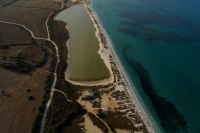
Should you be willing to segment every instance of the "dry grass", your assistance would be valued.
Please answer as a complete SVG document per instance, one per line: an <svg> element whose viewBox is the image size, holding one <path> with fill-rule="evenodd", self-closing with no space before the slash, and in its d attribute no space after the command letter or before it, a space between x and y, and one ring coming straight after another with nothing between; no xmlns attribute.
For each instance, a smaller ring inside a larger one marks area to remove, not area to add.
<svg viewBox="0 0 200 133"><path fill-rule="evenodd" d="M0 92L4 91L5 93L0 93L0 106L1 104L0 113L0 132L6 133L10 133L14 132L19 133L26 133L30 132L34 120L38 112L38 107L40 106L43 99L44 93L45 82L46 78L49 74L48 70L50 70L50 62L53 57L51 57L51 50L45 47L48 54L49 54L47 63L43 66L39 68L34 69L30 72L25 74L17 73L0 67ZM43 37L47 38L46 20L51 13L55 10L60 8L61 6L51 0L18 0L18 1L4 8L0 8L0 20L5 21L11 22L24 25L33 32L35 36L39 37ZM32 39L27 32L21 29L17 26L1 23L0 24L0 45L17 44L30 44ZM38 45L22 45L20 46L11 46L7 49L0 49L0 56L15 56L19 53L25 55L27 62L31 63L33 62L37 62L44 57L44 53ZM29 95L35 98L32 100L28 100ZM28 88L32 91L27 92ZM2 0L7 1L9 0Z"/></svg>
<svg viewBox="0 0 200 133"><path fill-rule="evenodd" d="M12 0L0 0L0 5L7 3L14 1Z"/></svg>
<svg viewBox="0 0 200 133"><path fill-rule="evenodd" d="M50 9L54 9L52 10L60 8L59 2L60 1L56 2L53 0L18 0L17 2L11 5L12 6L19 6L29 8L35 8Z"/></svg>
<svg viewBox="0 0 200 133"><path fill-rule="evenodd" d="M24 76L25 78L25 75L20 73L15 73L10 71L3 68L0 68L0 91L5 91L8 87L13 85L20 81L21 78L22 80Z"/></svg>
<svg viewBox="0 0 200 133"><path fill-rule="evenodd" d="M30 132L31 127L34 120L37 114L38 110L37 110L40 105L41 104L44 93L44 89L46 77L48 74L44 72L37 70L38 71L33 71L27 75L25 75L17 81L9 87L5 89L5 95L1 95L0 100L0 106L1 104L0 113L0 131L6 133L16 132L19 133L26 133ZM28 99L29 96L33 96L35 100L29 101ZM7 72L7 74L12 76L14 72ZM31 90L31 92L27 92L27 88ZM3 82L7 82L5 78L1 83ZM11 81L12 77L10 77ZM8 77L7 80L9 80Z"/></svg>
<svg viewBox="0 0 200 133"><path fill-rule="evenodd" d="M26 31L21 29L18 27L17 26L3 23L0 23L0 45L15 44L29 44L31 43L31 39L32 39L27 33ZM1 12L1 8L0 10Z"/></svg>
<svg viewBox="0 0 200 133"><path fill-rule="evenodd" d="M21 53L26 56L26 59L28 63L32 64L36 62L38 62L44 57L45 53L46 52L42 51L40 47L36 45L28 45L26 49Z"/></svg>
<svg viewBox="0 0 200 133"><path fill-rule="evenodd" d="M18 0L18 1L12 4L11 5L0 9L0 20L5 21L7 21L24 25L29 29L32 30L35 35L39 37L47 37L46 22L47 19L50 14L55 10L60 8L60 5L57 3L47 0ZM14 16L13 14L14 12Z"/></svg>
<svg viewBox="0 0 200 133"><path fill-rule="evenodd" d="M23 52L26 48L27 50L28 45L24 45L26 46L11 46L7 49L0 49L0 56L4 56L8 57L18 55L16 54Z"/></svg>
<svg viewBox="0 0 200 133"><path fill-rule="evenodd" d="M41 46L35 45L25 45L21 46L11 46L7 49L0 49L0 56L10 57L13 56L17 56L17 54L21 53L26 57L26 61L30 64L33 65L38 62L44 57L45 53L40 47Z"/></svg>

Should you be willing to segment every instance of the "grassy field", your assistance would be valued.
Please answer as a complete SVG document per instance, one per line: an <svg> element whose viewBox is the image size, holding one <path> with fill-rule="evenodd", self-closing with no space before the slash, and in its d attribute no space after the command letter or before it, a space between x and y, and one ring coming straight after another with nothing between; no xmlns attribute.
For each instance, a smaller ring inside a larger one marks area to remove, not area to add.
<svg viewBox="0 0 200 133"><path fill-rule="evenodd" d="M99 47L99 43L97 38L95 34L96 29L94 28L93 23L90 19L90 17L87 13L87 11L82 4L78 6L75 6L63 11L57 15L55 19L64 21L68 24L67 26L70 30L70 36L69 49L70 53L69 54L69 60L68 58L69 66L68 71L69 79L76 81L94 81L103 79L107 78L111 75L110 74L104 62L101 58L99 54L97 53L100 48Z"/></svg>
<svg viewBox="0 0 200 133"><path fill-rule="evenodd" d="M59 3L50 1L48 0L18 0L18 1L14 3L9 6L2 8L0 8L0 20L5 21L7 21L24 25L29 29L32 30L35 35L39 37L47 37L46 22L47 19L50 14L55 10L60 8L60 7ZM12 14L14 13L15 15Z"/></svg>
<svg viewBox="0 0 200 133"><path fill-rule="evenodd" d="M24 74L20 73L15 73L3 68L0 68L0 82L1 80L0 84L1 82L0 86L0 90L1 92L6 90L6 87L7 89L10 85L11 86L20 81L21 78L22 80L25 76Z"/></svg>
<svg viewBox="0 0 200 133"><path fill-rule="evenodd" d="M10 71L5 70L7 71L1 69L0 67L0 71L4 71L4 75L0 75L1 79L0 85L2 88L2 82L3 84L8 83L6 84L11 86L5 86L4 84L4 94L0 94L0 106L1 104L0 113L0 131L6 133L16 132L21 133L26 133L30 132L33 121L35 118L38 112L38 108L41 104L44 93L44 89L46 77L50 74L37 70L31 71L31 72L25 75L16 74ZM33 96L33 100L28 100L28 96ZM15 77L16 75L18 79L13 78L15 74ZM7 76L7 78L1 77L5 75ZM30 92L27 92L29 88ZM13 83L13 79L15 79L14 81Z"/></svg>
<svg viewBox="0 0 200 133"><path fill-rule="evenodd" d="M0 5L7 3L14 1L12 0L1 0L0 3Z"/></svg>
<svg viewBox="0 0 200 133"><path fill-rule="evenodd" d="M54 51L47 46L53 45L46 41L41 41L45 45L39 46L36 42L24 28L18 26L0 23L0 41L0 65L5 64L0 68L0 106L1 104L0 113L1 118L0 123L0 131L6 133L14 132L25 133L31 132L32 125L36 117L40 111L38 108L41 107L42 103L45 104L49 93L49 84L52 84L46 82L48 78L53 75L48 71L55 70L51 62L53 61L55 57ZM10 64L21 67L25 62L29 64L32 68L28 71L22 72L17 69L12 68L4 66L6 64Z"/></svg>
<svg viewBox="0 0 200 133"><path fill-rule="evenodd" d="M30 44L31 42L31 38L27 33L26 31L21 28L17 26L3 23L0 23L0 45L16 44ZM0 10L1 12L1 8Z"/></svg>
<svg viewBox="0 0 200 133"><path fill-rule="evenodd" d="M0 121L0 130L6 133L15 132L19 132L23 133L31 132L32 125L39 111L39 107L41 107L41 103L45 104L44 98L48 98L49 91L49 87L47 87L47 81L46 83L47 76L52 75L48 71L52 65L50 65L55 55L49 51L51 50L46 46L46 50L48 54L47 61L41 67L32 69L29 73L21 73L17 71L9 70L0 67L1 76L0 74L0 92L1 90L0 98L0 102L1 106L0 113L1 120ZM22 50L15 50L16 48L13 48L13 52L10 50L6 51L10 54L15 54L18 52L25 54L28 60L34 60L36 62L41 59L44 55L44 53L38 45L29 45L25 46L12 46ZM39 53L36 55L33 53Z"/></svg>
<svg viewBox="0 0 200 133"><path fill-rule="evenodd" d="M25 56L27 62L32 65L34 66L36 62L37 63L38 62L44 57L45 53L40 46L36 45L23 45L21 46L9 46L9 48L5 49L0 49L0 57L3 56L8 57L15 56L20 53Z"/></svg>

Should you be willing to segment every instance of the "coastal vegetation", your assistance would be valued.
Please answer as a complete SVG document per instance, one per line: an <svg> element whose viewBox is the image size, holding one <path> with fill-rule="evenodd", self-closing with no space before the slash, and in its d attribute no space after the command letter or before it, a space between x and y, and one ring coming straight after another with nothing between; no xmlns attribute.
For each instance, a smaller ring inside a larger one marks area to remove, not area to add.
<svg viewBox="0 0 200 133"><path fill-rule="evenodd" d="M68 102L63 94L62 94L58 92L54 92L53 98L47 114L46 119L45 128L44 132L50 132L54 133L63 132L72 132L76 133L81 132L81 128L78 124L82 122L82 117L86 112L86 110L80 105L76 102Z"/></svg>
<svg viewBox="0 0 200 133"><path fill-rule="evenodd" d="M49 22L50 26L52 32L51 33L51 39L57 44L59 56L59 61L57 69L57 78L58 78L56 83L55 88L64 92L69 96L67 97L71 100L74 100L78 98L77 89L75 85L73 85L67 81L65 79L65 71L67 67L68 66L66 60L67 62L67 57L68 51L66 45L66 43L69 38L69 34L67 30L68 29L65 29L66 24L64 22L60 21L55 21L52 19L48 20L54 22Z"/></svg>
<svg viewBox="0 0 200 133"><path fill-rule="evenodd" d="M88 115L93 122L93 124L100 128L103 132L107 132L108 130L108 129L103 122L102 122L97 118L96 117L94 114L90 113L88 113Z"/></svg>
<svg viewBox="0 0 200 133"><path fill-rule="evenodd" d="M120 129L125 129L133 131L141 131L142 129L143 133L147 133L147 131L144 125L136 127L135 127L133 122L125 116L127 114L124 112L120 112L116 111L116 112L109 111L105 112L101 110L99 110L98 115L98 116L106 121L111 128ZM137 118L136 120L140 120L138 122L138 123L142 123L141 120L142 119L138 119L135 115L135 118Z"/></svg>

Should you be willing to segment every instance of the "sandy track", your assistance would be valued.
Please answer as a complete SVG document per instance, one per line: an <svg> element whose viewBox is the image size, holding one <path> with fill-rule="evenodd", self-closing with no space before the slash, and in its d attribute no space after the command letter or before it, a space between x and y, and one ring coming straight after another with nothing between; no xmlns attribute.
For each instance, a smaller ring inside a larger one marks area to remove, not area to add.
<svg viewBox="0 0 200 133"><path fill-rule="evenodd" d="M63 92L59 90L55 89L52 90L55 91L56 91L63 94L66 98L67 102L74 102L70 100L69 100L66 94L66 93Z"/></svg>

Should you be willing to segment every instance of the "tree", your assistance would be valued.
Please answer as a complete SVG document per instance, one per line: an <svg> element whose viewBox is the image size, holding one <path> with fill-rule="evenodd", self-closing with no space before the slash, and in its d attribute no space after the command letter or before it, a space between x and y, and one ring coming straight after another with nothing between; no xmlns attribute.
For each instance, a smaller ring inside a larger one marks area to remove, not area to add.
<svg viewBox="0 0 200 133"><path fill-rule="evenodd" d="M28 99L29 101L34 100L34 97L33 96L29 96Z"/></svg>

